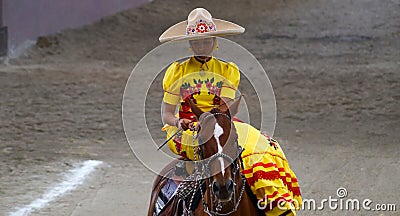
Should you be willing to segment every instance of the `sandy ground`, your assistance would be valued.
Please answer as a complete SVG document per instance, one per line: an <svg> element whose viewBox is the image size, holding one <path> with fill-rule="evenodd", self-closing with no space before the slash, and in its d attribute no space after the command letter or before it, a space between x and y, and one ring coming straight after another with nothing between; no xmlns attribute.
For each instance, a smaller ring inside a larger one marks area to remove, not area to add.
<svg viewBox="0 0 400 216"><path fill-rule="evenodd" d="M60 174L70 168L72 163L89 159L101 160L106 163L94 172L83 186L51 203L32 215L145 215L154 174L143 166L133 155L125 138L121 118L121 108L124 86L135 64L149 51L158 45L158 36L169 26L184 19L190 10L198 6L208 8L214 16L236 22L246 27L246 34L229 38L251 51L264 67L271 81L276 95L278 114L275 136L280 142L299 180L304 197L318 201L336 196L336 191L340 186L347 189L349 198L370 199L375 203L393 203L397 205L397 212L335 211L303 211L300 215L399 215L400 173L399 123L400 77L400 1L315 1L311 0L259 1L221 1L215 2L179 1L158 1L105 18L97 23L78 29L72 29L50 36L17 59L6 59L0 66L0 161L0 213L5 216L16 207L27 204L40 196L49 185L60 180ZM160 129L162 122L152 118L149 130L156 131ZM148 143L152 141L138 134L138 142ZM134 87L139 90L148 87L148 82ZM163 137L161 131L157 139Z"/></svg>

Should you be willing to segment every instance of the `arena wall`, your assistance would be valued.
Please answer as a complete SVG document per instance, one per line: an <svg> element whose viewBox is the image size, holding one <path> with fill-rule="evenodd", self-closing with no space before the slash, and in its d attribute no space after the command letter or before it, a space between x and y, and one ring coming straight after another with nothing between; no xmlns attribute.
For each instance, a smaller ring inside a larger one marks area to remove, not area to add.
<svg viewBox="0 0 400 216"><path fill-rule="evenodd" d="M36 37L56 33L67 28L73 28L92 23L103 17L113 14L117 12L131 8L136 7L149 1L150 0L84 0L33 0L0 0L0 26L6 33L6 43L8 40L8 49L12 50L29 40L36 40ZM4 41L0 41L0 47L7 47Z"/></svg>

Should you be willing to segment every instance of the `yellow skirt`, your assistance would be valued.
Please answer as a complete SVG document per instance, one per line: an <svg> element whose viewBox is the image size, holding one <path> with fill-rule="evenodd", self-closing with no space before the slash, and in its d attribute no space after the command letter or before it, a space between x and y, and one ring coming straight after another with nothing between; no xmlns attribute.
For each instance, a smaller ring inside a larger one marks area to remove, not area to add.
<svg viewBox="0 0 400 216"><path fill-rule="evenodd" d="M293 208L291 215L296 215L295 210L299 209L302 203L301 193L297 179L294 173L291 169L287 160L278 142L272 138L262 134L260 131L248 124L240 122L234 122L238 135L238 144L244 148L242 155L244 167L242 171L246 178L248 184L253 192L259 200L260 207L269 215L279 215L286 211L286 209ZM184 157L193 161L193 145L198 146L197 140L193 140L194 132L189 130L183 132L168 143L170 150L176 154ZM178 128L168 125L162 129L167 131L167 138L176 132Z"/></svg>

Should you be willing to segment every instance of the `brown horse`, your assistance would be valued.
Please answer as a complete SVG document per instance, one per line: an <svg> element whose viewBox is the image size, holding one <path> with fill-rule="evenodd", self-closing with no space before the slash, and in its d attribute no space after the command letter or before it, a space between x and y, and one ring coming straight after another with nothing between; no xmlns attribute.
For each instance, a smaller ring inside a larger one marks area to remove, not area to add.
<svg viewBox="0 0 400 216"><path fill-rule="evenodd" d="M246 184L245 178L241 171L241 155L242 149L238 144L237 138L238 136L232 121L232 116L237 112L240 101L240 98L229 107L225 105L219 108L215 108L209 112L204 113L191 101L189 102L191 106L192 112L196 115L199 120L199 128L198 135L201 157L205 161L204 171L208 174L206 182L207 186L203 197L203 205L198 205L194 212L197 215L264 215L261 211L256 208L254 196Z"/></svg>
<svg viewBox="0 0 400 216"><path fill-rule="evenodd" d="M189 101L192 111L199 120L197 137L199 142L199 146L195 152L198 159L201 159L201 163L197 163L197 166L194 172L198 172L197 175L205 179L205 188L199 187L201 199L194 211L183 213L185 215L264 215L264 213L257 208L255 197L246 184L246 180L241 171L242 166L241 157L242 148L238 145L237 138L237 133L232 121L232 117L237 111L240 99L228 106L224 105L207 112L202 112L190 99ZM161 178L159 176L154 185L152 197L148 215L153 215L154 209L154 203L157 196L154 190L160 183ZM169 210L169 212L162 215L175 215L177 210Z"/></svg>

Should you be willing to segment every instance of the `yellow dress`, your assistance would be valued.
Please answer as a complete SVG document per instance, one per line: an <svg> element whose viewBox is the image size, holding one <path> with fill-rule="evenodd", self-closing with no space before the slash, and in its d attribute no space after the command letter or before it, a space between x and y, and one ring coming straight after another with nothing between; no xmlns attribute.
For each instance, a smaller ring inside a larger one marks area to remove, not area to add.
<svg viewBox="0 0 400 216"><path fill-rule="evenodd" d="M248 184L253 192L259 200L268 201L259 203L268 215L278 215L287 210L282 210L276 206L278 202L287 201L285 206L289 207L288 203L292 203L297 210L300 206L302 201L300 190L295 174L290 168L285 156L278 142L272 138L260 133L260 131L248 124L237 121L233 121L238 134L238 143L245 149L242 155L244 166L242 172L245 176ZM163 82L164 96L163 101L168 104L177 105L180 103L178 116L181 118L194 119L194 115L191 113L189 104L184 100L189 97L192 98L200 109L205 112L210 111L215 105L219 104L219 97L235 98L236 91L240 80L240 73L237 66L233 63L229 62L224 62L214 58L203 64L193 57L181 63L175 62L170 65L165 74ZM197 145L197 140L193 140L193 132L188 130L177 136L168 143L170 150L176 154L184 157L193 161L193 145ZM167 137L169 137L177 131L177 127L167 125L162 129L167 131ZM288 215L296 215L295 211Z"/></svg>

